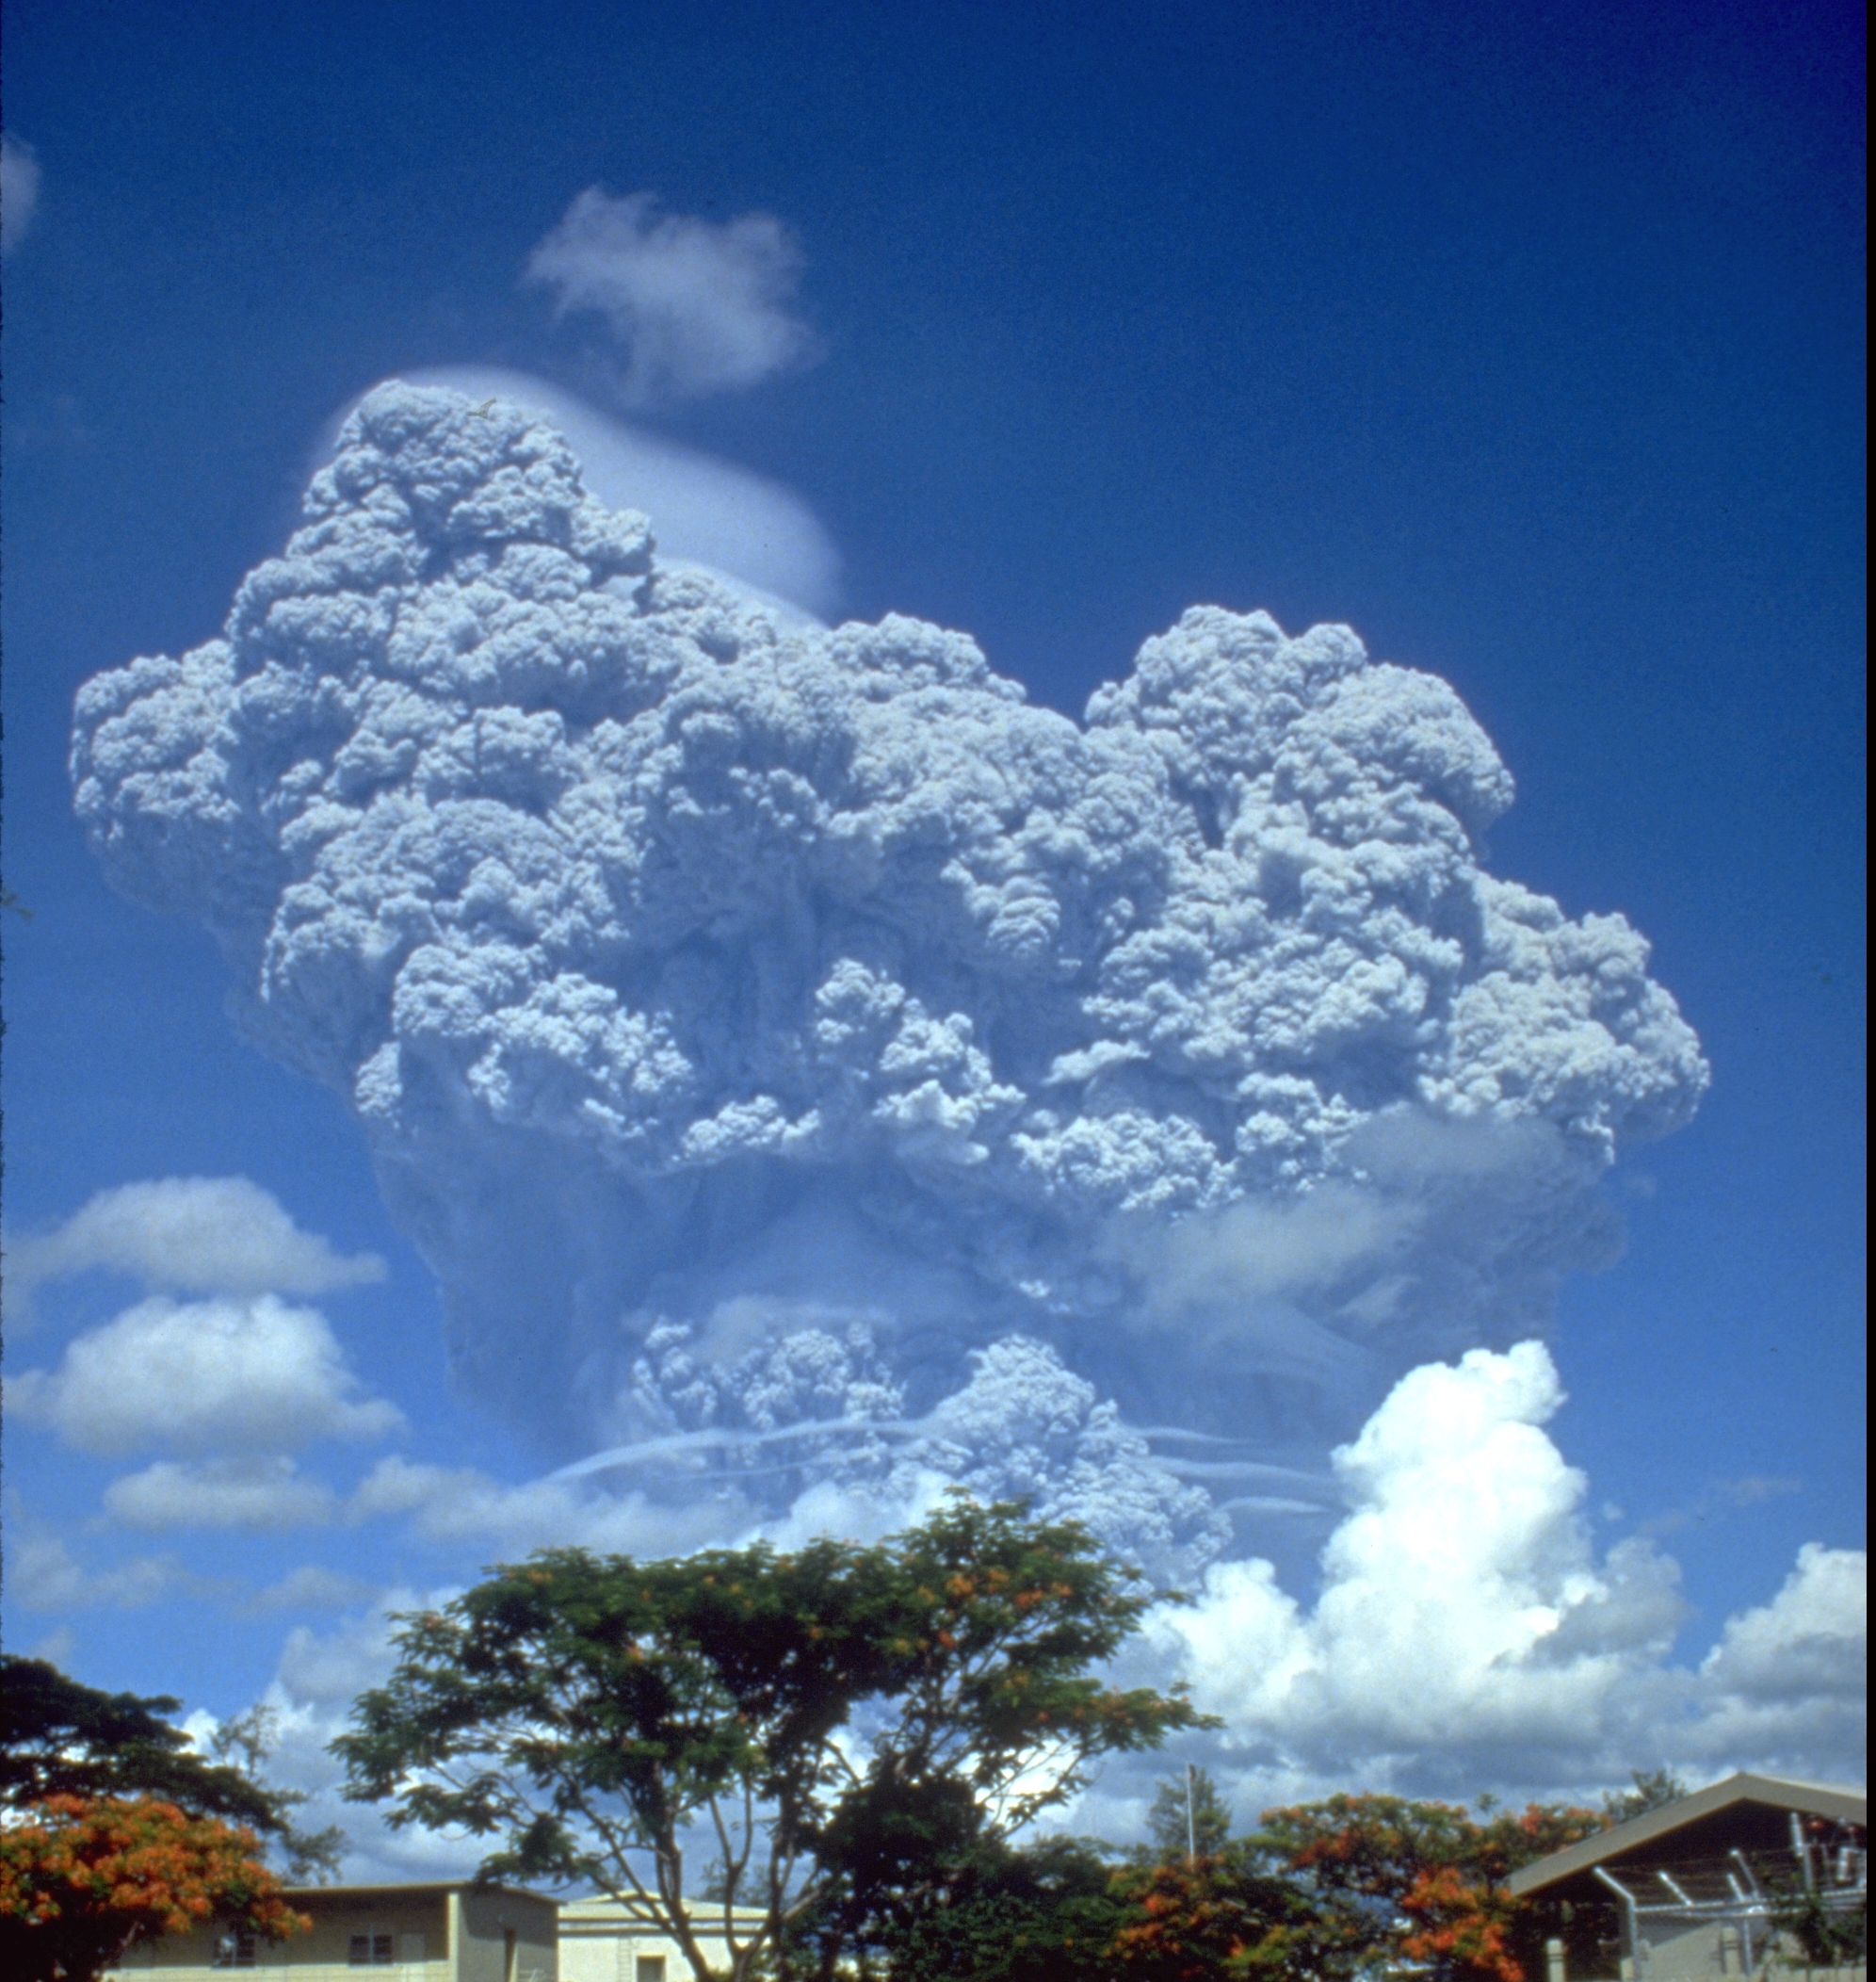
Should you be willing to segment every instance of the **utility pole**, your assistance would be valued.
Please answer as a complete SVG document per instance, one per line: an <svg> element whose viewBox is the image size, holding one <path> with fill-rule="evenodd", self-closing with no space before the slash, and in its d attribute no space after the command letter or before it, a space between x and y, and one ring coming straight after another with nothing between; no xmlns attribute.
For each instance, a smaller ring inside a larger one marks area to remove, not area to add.
<svg viewBox="0 0 1876 1982"><path fill-rule="evenodd" d="M1197 1856L1196 1845L1194 1791L1194 1765L1189 1762L1186 1766L1187 1809L1188 1826L1189 1862L1195 1864Z"/></svg>

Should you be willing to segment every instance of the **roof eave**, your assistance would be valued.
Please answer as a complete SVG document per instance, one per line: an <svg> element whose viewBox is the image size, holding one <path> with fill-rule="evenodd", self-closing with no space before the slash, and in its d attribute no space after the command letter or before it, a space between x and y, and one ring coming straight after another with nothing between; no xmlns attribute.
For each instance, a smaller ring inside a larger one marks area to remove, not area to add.
<svg viewBox="0 0 1876 1982"><path fill-rule="evenodd" d="M1525 1897L1683 1826L1739 1802L1753 1802L1861 1825L1867 1823L1867 1795L1855 1790L1739 1772L1702 1790L1589 1838L1520 1869L1506 1883L1513 1896Z"/></svg>

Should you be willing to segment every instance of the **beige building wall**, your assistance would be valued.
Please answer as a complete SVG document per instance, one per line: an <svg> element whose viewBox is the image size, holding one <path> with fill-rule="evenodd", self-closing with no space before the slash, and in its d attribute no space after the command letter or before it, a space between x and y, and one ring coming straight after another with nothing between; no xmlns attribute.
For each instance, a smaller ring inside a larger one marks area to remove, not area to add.
<svg viewBox="0 0 1876 1982"><path fill-rule="evenodd" d="M692 1970L676 1939L655 1926L633 1919L622 1902L597 1897L561 1903L559 1917L560 1982L691 1982ZM720 1923L720 1911L699 1902L695 1909L700 1943L712 1965L726 1970L730 1961L723 1935L704 1930L712 1910ZM757 1925L763 1917L758 1909L736 1909L737 1923Z"/></svg>
<svg viewBox="0 0 1876 1982"><path fill-rule="evenodd" d="M251 1964L217 1965L216 1949L229 1930L222 1925L135 1946L119 1971L123 1982L237 1982L244 1974L279 1982L559 1982L555 1902L511 1889L421 1885L412 1887L299 1889L287 1895L296 1909L314 1917L313 1930L280 1941L254 1941ZM366 1960L353 1960L354 1943L362 1940Z"/></svg>

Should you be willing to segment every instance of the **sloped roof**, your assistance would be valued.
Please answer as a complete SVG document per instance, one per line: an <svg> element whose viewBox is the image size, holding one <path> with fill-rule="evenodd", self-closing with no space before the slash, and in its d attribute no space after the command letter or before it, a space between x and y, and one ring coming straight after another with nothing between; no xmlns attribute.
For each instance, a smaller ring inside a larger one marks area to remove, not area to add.
<svg viewBox="0 0 1876 1982"><path fill-rule="evenodd" d="M560 1931L576 1933L587 1928L608 1930L622 1925L641 1927L648 1932L663 1931L658 1920L646 1912L642 1902L628 1903L612 1894L596 1893L560 1901ZM687 1912L700 1932L720 1931L723 1909L720 1901L698 1898L685 1902ZM766 1907L738 1905L732 1909L735 1923L740 1926L760 1924L768 1918Z"/></svg>
<svg viewBox="0 0 1876 1982"><path fill-rule="evenodd" d="M1540 1860L1512 1874L1507 1884L1512 1895L1527 1896L1739 1803L1748 1803L1859 1825L1867 1825L1867 1795L1859 1791L1741 1772Z"/></svg>
<svg viewBox="0 0 1876 1982"><path fill-rule="evenodd" d="M284 1895L297 1901L328 1900L396 1895L413 1897L428 1894L445 1895L451 1893L483 1893L515 1896L556 1907L561 1903L553 1896L504 1882L467 1878L436 1880L396 1880L283 1887Z"/></svg>

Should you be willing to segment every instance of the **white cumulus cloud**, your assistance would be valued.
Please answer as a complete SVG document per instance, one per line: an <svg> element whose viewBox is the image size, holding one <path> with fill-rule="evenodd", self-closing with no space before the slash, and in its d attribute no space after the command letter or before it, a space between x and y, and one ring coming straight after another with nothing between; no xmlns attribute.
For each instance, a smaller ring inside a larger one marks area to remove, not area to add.
<svg viewBox="0 0 1876 1982"><path fill-rule="evenodd" d="M1749 1699L1787 1701L1796 1697L1852 1697L1866 1684L1867 1559L1863 1551L1827 1549L1814 1542L1803 1548L1791 1575L1771 1602L1729 1619L1722 1640L1704 1663L1703 1674L1724 1693Z"/></svg>
<svg viewBox="0 0 1876 1982"><path fill-rule="evenodd" d="M1588 1481L1563 1460L1545 1427L1565 1400L1547 1351L1532 1341L1411 1371L1334 1460L1347 1510L1323 1552L1321 1587L1312 1602L1286 1593L1269 1561L1214 1562L1191 1602L1158 1604L1115 1672L1125 1683L1184 1684L1226 1725L1191 1750L1215 1770L1245 1825L1270 1804L1356 1787L1416 1794L1593 1796L1642 1766L1673 1765L1698 1781L1741 1766L1860 1780L1866 1606L1863 1554L1808 1546L1772 1600L1728 1620L1718 1646L1697 1667L1674 1663L1672 1647L1683 1612L1674 1565L1642 1537L1599 1552L1582 1516ZM989 1498L1036 1486L1056 1499L1044 1512L1109 1519L1139 1501L1088 1470L1088 1437L1106 1421L1059 1367L1017 1341L979 1357L971 1391L917 1422L877 1471L830 1448L820 1477L809 1464L785 1468L797 1497L783 1515L759 1520L725 1478L671 1503L563 1478L506 1486L475 1470L383 1460L348 1506L350 1519L407 1518L424 1540L515 1558L530 1548L575 1543L646 1557L765 1537L784 1547L826 1532L868 1541L924 1518L951 1474ZM390 1614L445 1600L390 1591L328 1632L298 1627L287 1638L269 1697L291 1731L285 1779L317 1792L380 1874L464 1870L474 1857L447 1838L400 1844L331 1795L337 1774L324 1749L358 1691L388 1673ZM687 1338L667 1340L650 1372L668 1410L687 1412L735 1439L802 1438L865 1401L865 1357L823 1333L718 1372L685 1358ZM1138 1828L1146 1783L1176 1756L1117 1763L1074 1814L1109 1836ZM264 1599L278 1608L363 1602L362 1594L303 1569ZM669 1449L664 1464L724 1446Z"/></svg>
<svg viewBox="0 0 1876 1982"><path fill-rule="evenodd" d="M801 253L790 231L773 216L752 212L723 222L660 212L655 195L644 192L615 198L593 187L582 193L529 256L526 279L554 290L558 313L593 312L604 317L622 349L621 391L629 403L644 405L746 388L817 357L818 340L791 308L802 268Z"/></svg>
<svg viewBox="0 0 1876 1982"><path fill-rule="evenodd" d="M283 1644L276 1676L294 1702L344 1716L357 1694L386 1680L395 1662L392 1635L396 1616L442 1606L459 1592L454 1587L420 1592L402 1584L377 1592L369 1604L324 1633L303 1624L293 1627Z"/></svg>
<svg viewBox="0 0 1876 1982"><path fill-rule="evenodd" d="M1860 1683L1865 1633L1862 1556L1809 1548L1774 1602L1729 1621L1722 1641L1696 1673L1669 1663L1683 1608L1675 1566L1644 1538L1627 1539L1599 1556L1581 1513L1588 1481L1565 1462L1544 1427L1563 1400L1553 1363L1540 1343L1413 1370L1334 1462L1350 1507L1323 1551L1321 1590L1311 1607L1284 1591L1267 1561L1214 1565L1195 1602L1154 1614L1148 1657L1227 1721L1226 1739L1251 1767L1323 1780L1468 1794L1483 1780L1543 1785L1620 1781L1629 1766L1662 1760L1717 1766L1795 1765L1836 1778L1853 1766L1847 1698ZM1754 1717L1755 1693L1777 1710Z"/></svg>
<svg viewBox="0 0 1876 1982"><path fill-rule="evenodd" d="M48 1234L14 1236L7 1248L12 1292L20 1299L46 1281L100 1269L135 1277L148 1289L174 1292L251 1296L266 1292L313 1294L383 1279L386 1265L375 1253L343 1257L321 1236L302 1231L272 1194L244 1177L168 1178L132 1183L98 1193L75 1214Z"/></svg>
<svg viewBox="0 0 1876 1982"><path fill-rule="evenodd" d="M1758 1758L1761 1766L1837 1779L1861 1779L1867 1734L1867 1552L1805 1544L1787 1581L1770 1602L1732 1617L1699 1670L1699 1712L1687 1736L1693 1753L1722 1763L1743 1753Z"/></svg>
<svg viewBox="0 0 1876 1982"><path fill-rule="evenodd" d="M8 134L0 134L0 254L10 254L24 237L37 208L41 171L32 147Z"/></svg>
<svg viewBox="0 0 1876 1982"><path fill-rule="evenodd" d="M106 1455L164 1447L185 1454L273 1454L320 1438L371 1439L398 1429L403 1416L390 1402L362 1396L329 1324L318 1311L263 1295L252 1300L219 1299L186 1304L153 1296L71 1342L56 1369L24 1371L8 1384L8 1409L21 1417L50 1423L72 1446Z"/></svg>

